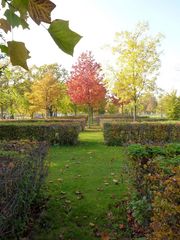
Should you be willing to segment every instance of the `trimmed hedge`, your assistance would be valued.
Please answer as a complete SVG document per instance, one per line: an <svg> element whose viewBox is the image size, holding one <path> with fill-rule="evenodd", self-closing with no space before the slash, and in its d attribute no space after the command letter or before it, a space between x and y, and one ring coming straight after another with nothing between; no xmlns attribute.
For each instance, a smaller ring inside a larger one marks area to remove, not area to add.
<svg viewBox="0 0 180 240"><path fill-rule="evenodd" d="M59 124L61 123L51 124L48 123L44 124L31 124L24 123L20 124L12 123L7 124L8 123L0 125L0 140L20 140L24 139L40 141L47 141L52 144L67 145L73 145L77 143L80 130L80 125L78 124Z"/></svg>
<svg viewBox="0 0 180 240"><path fill-rule="evenodd" d="M26 225L29 220L30 214L30 209L32 204L37 198L41 187L47 174L48 170L49 163L46 157L48 150L49 145L45 142L16 141L4 142L0 142L0 210L0 236L3 239L9 239L8 237L12 237L10 239L19 239L19 235L24 231Z"/></svg>
<svg viewBox="0 0 180 240"><path fill-rule="evenodd" d="M119 124L125 122L133 122L133 117L131 116L109 115L103 115L105 116L100 116L96 117L96 120L99 125L100 125L101 129L105 123L115 123ZM164 122L169 120L165 118L151 118L147 116L137 116L137 117L136 121L139 122Z"/></svg>
<svg viewBox="0 0 180 240"><path fill-rule="evenodd" d="M180 124L178 123L171 124L165 123L129 123L115 124L105 123L104 126L104 138L105 144L110 145L122 145L135 143L148 144L161 144L171 142L180 142Z"/></svg>
<svg viewBox="0 0 180 240"><path fill-rule="evenodd" d="M134 227L138 230L137 233L139 233L139 229L143 230L140 237L146 234L146 239L155 240L161 240L165 239L172 240L179 239L179 216L180 212L179 203L179 196L180 180L179 176L180 170L180 144L168 144L164 146L149 146L137 144L128 146L127 153L132 160L134 174L133 175L133 184L136 190L136 195L133 194L129 203L129 210L135 222Z"/></svg>
<svg viewBox="0 0 180 240"><path fill-rule="evenodd" d="M45 123L54 124L60 123L67 124L65 123L71 124L69 123L75 124L79 124L80 126L80 130L83 131L84 131L86 124L87 121L85 117L83 119L83 117L81 118L58 118L42 119L30 119L18 120L14 119L4 120L0 120L0 124L14 123L23 124L47 124Z"/></svg>

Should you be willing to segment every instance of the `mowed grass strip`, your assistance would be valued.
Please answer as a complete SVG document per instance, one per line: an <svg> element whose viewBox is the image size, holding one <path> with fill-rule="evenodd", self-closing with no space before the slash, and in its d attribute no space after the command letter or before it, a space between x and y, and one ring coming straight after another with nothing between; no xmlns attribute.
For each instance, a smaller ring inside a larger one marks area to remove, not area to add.
<svg viewBox="0 0 180 240"><path fill-rule="evenodd" d="M46 193L49 197L47 206L32 233L31 239L54 240L58 239L67 240L91 240L98 239L104 234L109 234L113 228L112 224L109 224L109 220L113 219L111 206L127 197L127 190L130 186L128 170L129 168L127 158L122 147L108 147L104 145L102 132L98 131L87 131L80 134L80 142L77 146L69 147L62 147L56 146L51 148L49 156L51 160L50 172L47 180ZM126 218L125 213L123 216L123 208L120 211L120 218ZM121 223L118 218L117 226Z"/></svg>

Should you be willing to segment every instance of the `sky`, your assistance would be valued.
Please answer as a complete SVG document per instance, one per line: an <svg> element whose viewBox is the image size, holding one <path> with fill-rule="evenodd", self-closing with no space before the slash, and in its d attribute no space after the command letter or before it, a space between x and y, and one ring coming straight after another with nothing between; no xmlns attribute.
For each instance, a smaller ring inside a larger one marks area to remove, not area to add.
<svg viewBox="0 0 180 240"><path fill-rule="evenodd" d="M31 22L31 30L15 30L13 33L13 39L17 41L24 41L28 50L31 52L31 59L28 60L29 66L35 64L39 66L43 64L58 63L70 70L71 66L77 59L81 52L88 50L92 51L96 59L105 66L107 62L111 61L110 57L107 53L106 46L112 43L116 32L127 30L133 31L138 22L147 21L150 27L150 32L153 36L160 32L166 37L162 41L161 48L163 52L161 56L161 64L160 74L157 80L158 86L166 91L177 89L180 95L180 31L179 27L180 19L180 0L51 0L56 4L56 8L52 11L52 19L60 19L69 20L70 28L74 31L78 32L83 37L75 48L74 56L72 57L64 53L58 48L49 35L49 34L43 26L37 26L35 23Z"/></svg>

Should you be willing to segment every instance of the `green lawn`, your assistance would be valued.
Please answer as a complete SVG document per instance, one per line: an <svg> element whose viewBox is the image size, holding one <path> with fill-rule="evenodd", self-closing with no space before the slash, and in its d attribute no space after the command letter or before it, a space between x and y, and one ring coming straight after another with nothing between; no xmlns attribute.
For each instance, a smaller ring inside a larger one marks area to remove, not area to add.
<svg viewBox="0 0 180 240"><path fill-rule="evenodd" d="M46 194L50 197L47 206L33 231L31 239L40 240L92 240L99 239L100 235L105 232L111 235L111 239L119 239L122 234L119 225L125 222L125 210L120 206L120 202L127 197L127 190L130 186L128 161L126 155L121 147L108 147L103 144L103 136L101 131L86 131L80 134L80 142L77 146L69 147L58 147L60 146L51 147L49 156L51 161L50 169L46 187Z"/></svg>

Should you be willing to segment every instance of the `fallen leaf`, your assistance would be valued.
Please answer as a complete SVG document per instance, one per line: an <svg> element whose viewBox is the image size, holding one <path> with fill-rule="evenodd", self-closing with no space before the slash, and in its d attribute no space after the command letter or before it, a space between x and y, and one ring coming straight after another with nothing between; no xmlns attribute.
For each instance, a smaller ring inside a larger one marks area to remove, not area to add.
<svg viewBox="0 0 180 240"><path fill-rule="evenodd" d="M119 183L117 179L113 179L113 181L115 184L119 184Z"/></svg>
<svg viewBox="0 0 180 240"><path fill-rule="evenodd" d="M104 183L106 186L110 184L107 182Z"/></svg>
<svg viewBox="0 0 180 240"><path fill-rule="evenodd" d="M126 228L125 227L125 225L123 224L119 224L119 228L122 229Z"/></svg>
<svg viewBox="0 0 180 240"><path fill-rule="evenodd" d="M91 222L89 224L90 227L95 227L95 224Z"/></svg>
<svg viewBox="0 0 180 240"><path fill-rule="evenodd" d="M110 240L109 234L105 232L101 233L101 240Z"/></svg>

